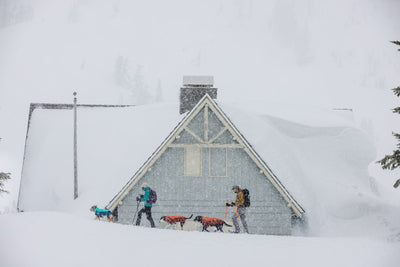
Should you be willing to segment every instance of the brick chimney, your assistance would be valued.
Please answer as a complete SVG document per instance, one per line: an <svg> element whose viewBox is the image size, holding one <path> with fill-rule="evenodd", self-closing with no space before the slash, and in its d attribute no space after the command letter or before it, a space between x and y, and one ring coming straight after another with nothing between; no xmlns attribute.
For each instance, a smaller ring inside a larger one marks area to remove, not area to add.
<svg viewBox="0 0 400 267"><path fill-rule="evenodd" d="M213 88L213 84L214 80L213 76L183 76L183 86L180 90L180 114L184 113L191 110L199 101L206 93L213 99L217 99L217 88Z"/></svg>

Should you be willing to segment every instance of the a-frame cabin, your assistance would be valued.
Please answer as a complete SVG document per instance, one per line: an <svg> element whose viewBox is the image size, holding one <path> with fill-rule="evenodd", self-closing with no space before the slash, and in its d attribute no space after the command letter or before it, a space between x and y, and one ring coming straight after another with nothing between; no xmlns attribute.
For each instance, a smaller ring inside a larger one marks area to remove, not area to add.
<svg viewBox="0 0 400 267"><path fill-rule="evenodd" d="M143 192L139 186L146 181L157 192L158 198L157 204L153 206L152 213L155 220L164 215L182 215L187 216L191 214L224 218L226 200L235 200L235 194L231 191L232 185L239 185L250 190L251 205L248 209L247 218L250 233L262 234L291 235L293 218L302 218L304 211L247 141L211 97L206 93L198 103L184 118L107 206L111 210L118 209L118 222L125 224L131 224L137 206L136 197ZM148 223L146 219L142 223Z"/></svg>

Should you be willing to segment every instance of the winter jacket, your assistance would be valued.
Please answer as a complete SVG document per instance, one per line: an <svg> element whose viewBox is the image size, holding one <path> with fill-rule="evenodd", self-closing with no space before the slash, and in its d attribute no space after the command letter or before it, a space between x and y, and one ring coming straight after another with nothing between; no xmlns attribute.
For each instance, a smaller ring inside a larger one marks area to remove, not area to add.
<svg viewBox="0 0 400 267"><path fill-rule="evenodd" d="M142 199L141 198L141 202L144 202L144 206L147 207L152 207L152 203L148 203L148 202L150 199L150 187L147 187L143 189L145 192L145 193Z"/></svg>
<svg viewBox="0 0 400 267"><path fill-rule="evenodd" d="M244 194L240 188L239 191L237 193L235 204L238 208L245 208L244 203L245 201Z"/></svg>
<svg viewBox="0 0 400 267"><path fill-rule="evenodd" d="M94 213L95 211L95 215L99 217L101 217L105 216L109 217L111 213L111 211L106 209L100 209L96 207Z"/></svg>

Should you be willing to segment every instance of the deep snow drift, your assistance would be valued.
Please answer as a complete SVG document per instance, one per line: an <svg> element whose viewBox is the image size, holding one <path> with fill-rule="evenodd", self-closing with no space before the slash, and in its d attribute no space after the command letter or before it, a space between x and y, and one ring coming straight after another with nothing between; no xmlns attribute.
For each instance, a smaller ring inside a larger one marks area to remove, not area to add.
<svg viewBox="0 0 400 267"><path fill-rule="evenodd" d="M365 267L393 267L398 266L398 252L400 248L400 243L366 238L352 238L346 237L338 238L317 238L274 236L241 235L213 233L206 233L153 229L94 221L88 218L77 217L72 215L53 212L35 212L31 213L10 214L0 216L0 252L1 266L8 267L15 267L86 266L106 267L113 266L231 266L284 266Z"/></svg>

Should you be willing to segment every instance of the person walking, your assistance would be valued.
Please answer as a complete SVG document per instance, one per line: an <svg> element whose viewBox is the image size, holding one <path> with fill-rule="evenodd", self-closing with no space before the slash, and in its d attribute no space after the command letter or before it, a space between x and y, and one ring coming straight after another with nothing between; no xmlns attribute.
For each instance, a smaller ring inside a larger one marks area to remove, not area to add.
<svg viewBox="0 0 400 267"><path fill-rule="evenodd" d="M231 204L227 203L227 206L232 206L237 207L237 210L238 216L235 211L232 217L233 222L235 229L234 233L240 233L240 228L238 220L239 215L245 232L246 233L248 233L248 228L246 220L246 210L244 193L243 193L241 188L237 185L234 185L232 188L233 192L236 193L236 200L235 202L231 202Z"/></svg>
<svg viewBox="0 0 400 267"><path fill-rule="evenodd" d="M142 214L142 213L146 213L147 219L150 223L152 228L156 227L155 226L152 216L151 212L152 204L149 200L150 200L150 188L147 183L143 183L141 187L144 192L144 195L140 195L140 197L137 197L136 201L144 202L144 206L138 213L136 223L137 226L140 225Z"/></svg>

